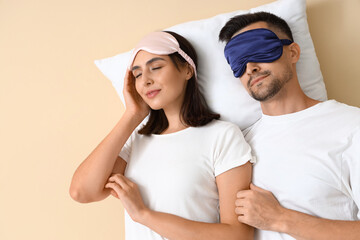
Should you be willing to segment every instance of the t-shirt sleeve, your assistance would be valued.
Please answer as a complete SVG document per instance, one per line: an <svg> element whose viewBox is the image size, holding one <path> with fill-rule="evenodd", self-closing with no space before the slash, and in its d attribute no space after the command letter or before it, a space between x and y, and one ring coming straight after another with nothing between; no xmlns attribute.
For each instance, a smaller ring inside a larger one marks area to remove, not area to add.
<svg viewBox="0 0 360 240"><path fill-rule="evenodd" d="M351 193L354 201L357 206L358 210L357 214L357 218L360 219L360 210L359 212L360 206L360 165L360 127L358 127L354 133L350 136L349 141L348 148L344 151L343 156L343 161L345 161L344 165L346 165L342 167L342 176L346 178L348 182Z"/></svg>
<svg viewBox="0 0 360 240"><path fill-rule="evenodd" d="M138 132L146 123L148 120L148 115L135 129L130 136L123 147L118 156L122 158L127 162L130 160L131 153L134 140L137 138L135 137L139 135Z"/></svg>
<svg viewBox="0 0 360 240"><path fill-rule="evenodd" d="M135 138L136 130L135 130L128 139L122 149L119 154L119 158L120 157L126 161L127 162L129 161L131 153L132 145L134 138Z"/></svg>
<svg viewBox="0 0 360 240"><path fill-rule="evenodd" d="M219 136L216 142L214 162L215 176L217 176L233 168L243 165L249 161L254 162L252 157L251 150L250 146L245 140L243 135L241 131L237 126L233 124L229 124L222 132Z"/></svg>

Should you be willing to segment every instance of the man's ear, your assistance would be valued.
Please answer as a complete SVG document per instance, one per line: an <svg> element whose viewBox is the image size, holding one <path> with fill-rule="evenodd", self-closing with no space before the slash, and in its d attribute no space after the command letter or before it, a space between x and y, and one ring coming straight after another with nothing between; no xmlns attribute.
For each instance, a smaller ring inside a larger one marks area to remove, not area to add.
<svg viewBox="0 0 360 240"><path fill-rule="evenodd" d="M300 57L301 49L300 51L300 46L296 43L295 42L289 45L289 58L291 59L291 63L297 63Z"/></svg>

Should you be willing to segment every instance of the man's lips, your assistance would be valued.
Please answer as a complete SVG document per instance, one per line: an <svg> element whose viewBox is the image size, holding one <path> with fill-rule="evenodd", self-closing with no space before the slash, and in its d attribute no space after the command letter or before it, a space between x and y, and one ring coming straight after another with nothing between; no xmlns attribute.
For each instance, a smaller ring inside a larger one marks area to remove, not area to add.
<svg viewBox="0 0 360 240"><path fill-rule="evenodd" d="M262 75L252 80L251 79L250 86L251 87L268 76L268 74L264 75Z"/></svg>
<svg viewBox="0 0 360 240"><path fill-rule="evenodd" d="M148 98L152 98L156 96L161 90L162 89L157 89L155 90L151 90L146 93L146 95Z"/></svg>

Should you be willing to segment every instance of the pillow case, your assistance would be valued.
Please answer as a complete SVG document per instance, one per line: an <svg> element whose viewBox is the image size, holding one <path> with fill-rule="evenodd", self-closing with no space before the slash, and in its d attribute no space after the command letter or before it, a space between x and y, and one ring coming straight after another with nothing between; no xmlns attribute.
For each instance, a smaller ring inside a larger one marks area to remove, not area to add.
<svg viewBox="0 0 360 240"><path fill-rule="evenodd" d="M224 52L225 43L218 42L218 36L221 29L229 19L237 15L262 11L270 12L283 18L289 25L293 33L294 40L300 45L301 51L300 59L297 64L297 71L300 84L303 90L308 96L317 100L323 101L327 99L327 95L320 68L308 27L306 12L306 0L279 0L271 3L247 10L241 10L218 15L211 18L179 24L166 29L178 33L187 39L194 47L198 55L198 79L200 88L210 108L215 112L221 114L221 119L235 123L243 130L257 121L261 116L261 111L260 104L251 97L242 85L239 79L235 78L224 56ZM131 54L131 50L106 59L95 60L95 64L106 77L110 79L124 104L123 91L123 81L126 69Z"/></svg>

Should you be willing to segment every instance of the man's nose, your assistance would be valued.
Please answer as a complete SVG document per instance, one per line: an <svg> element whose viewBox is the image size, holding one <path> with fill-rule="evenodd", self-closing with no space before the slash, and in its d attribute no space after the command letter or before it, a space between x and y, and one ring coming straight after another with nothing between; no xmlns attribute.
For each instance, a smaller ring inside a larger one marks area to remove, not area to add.
<svg viewBox="0 0 360 240"><path fill-rule="evenodd" d="M246 74L251 75L255 73L260 71L260 67L259 67L258 63L252 62L248 62L246 65L246 71L245 69Z"/></svg>

